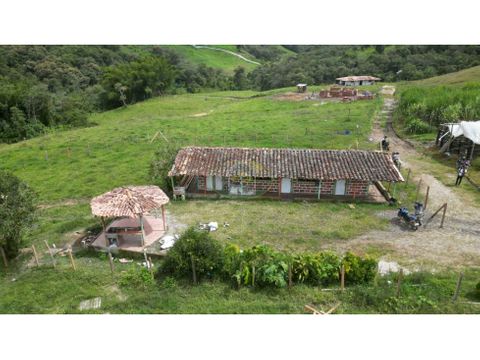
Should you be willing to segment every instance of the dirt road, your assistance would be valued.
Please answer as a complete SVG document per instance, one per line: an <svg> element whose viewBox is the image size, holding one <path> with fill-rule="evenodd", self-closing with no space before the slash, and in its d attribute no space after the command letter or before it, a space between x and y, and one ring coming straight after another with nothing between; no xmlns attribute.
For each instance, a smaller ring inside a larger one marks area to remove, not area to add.
<svg viewBox="0 0 480 360"><path fill-rule="evenodd" d="M383 108L380 115L375 121L374 127L371 137L374 142L379 143L385 134L389 137L390 145L390 150L400 152L403 166L412 170L412 176L414 181L422 180L421 192L425 192L426 186L430 186L430 194L425 219L429 218L432 213L445 202L449 203L444 228L439 228L440 220L439 215L426 226L414 232L400 226L396 218L396 208L378 214L392 220L388 231L373 231L338 246L338 250L378 248L389 254L384 259L398 261L412 268L434 268L447 266L458 267L474 265L480 267L480 224L479 209L474 206L472 201L459 193L455 187L445 185L428 172L432 165L427 158L418 153L410 144L397 137L392 127L392 113L396 104L394 99L385 97ZM455 180L455 174L451 173L452 184ZM413 204L407 204L411 209Z"/></svg>

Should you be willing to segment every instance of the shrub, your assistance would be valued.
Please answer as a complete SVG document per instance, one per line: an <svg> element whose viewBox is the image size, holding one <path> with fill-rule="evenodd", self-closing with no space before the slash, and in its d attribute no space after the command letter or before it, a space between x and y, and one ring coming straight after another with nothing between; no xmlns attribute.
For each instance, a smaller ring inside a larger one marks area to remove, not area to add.
<svg viewBox="0 0 480 360"><path fill-rule="evenodd" d="M131 265L127 271L122 272L119 280L119 285L127 287L132 287L146 289L150 287L154 284L154 280L151 275L148 269L135 265Z"/></svg>
<svg viewBox="0 0 480 360"><path fill-rule="evenodd" d="M361 258L361 257L349 252L347 252L342 260L342 264L345 268L345 282L350 284L367 283L371 282L375 277L377 270L377 261L369 257Z"/></svg>
<svg viewBox="0 0 480 360"><path fill-rule="evenodd" d="M229 251L229 256L227 262L229 266L227 270L230 278L234 280L237 286L244 285L253 285L261 287L271 286L278 287L284 287L287 285L288 271L288 263L287 256L281 252L276 252L271 248L265 245L258 245L241 252L236 253L232 247ZM253 272L255 267L255 279Z"/></svg>
<svg viewBox="0 0 480 360"><path fill-rule="evenodd" d="M329 252L323 252L315 254L299 254L293 257L292 272L294 281L302 283L307 283L315 285L324 284L322 285L327 285L337 281L339 276L340 260L336 254Z"/></svg>
<svg viewBox="0 0 480 360"><path fill-rule="evenodd" d="M180 237L169 251L161 269L162 273L181 277L183 276L188 277L192 277L192 257L195 263L196 276L199 280L204 277L212 278L215 273L220 273L223 268L224 256L223 248L219 242L211 237L210 234L204 231L199 231L190 226Z"/></svg>
<svg viewBox="0 0 480 360"><path fill-rule="evenodd" d="M406 119L405 126L405 131L412 134L422 134L430 132L431 130L430 126L426 123L418 118L413 117Z"/></svg>

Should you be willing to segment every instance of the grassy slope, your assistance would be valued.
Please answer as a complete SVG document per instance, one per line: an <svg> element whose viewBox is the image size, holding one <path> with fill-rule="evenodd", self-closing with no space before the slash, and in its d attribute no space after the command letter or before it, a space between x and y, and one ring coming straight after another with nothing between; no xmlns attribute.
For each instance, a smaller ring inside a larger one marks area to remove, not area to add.
<svg viewBox="0 0 480 360"><path fill-rule="evenodd" d="M197 49L190 45L168 45L168 47L174 50L191 62L195 64L204 64L216 68L222 69L229 73L233 73L234 69L240 66L244 67L247 70L253 70L257 65L250 63L230 54L210 49ZM234 45L212 45L212 46L226 49L243 55L245 58L257 61L251 54L238 51Z"/></svg>
<svg viewBox="0 0 480 360"><path fill-rule="evenodd" d="M411 85L428 86L455 85L463 85L469 82L475 82L480 81L480 66L470 68L466 69L456 72L418 81L412 82L411 81Z"/></svg>
<svg viewBox="0 0 480 360"><path fill-rule="evenodd" d="M269 147L348 148L355 147L358 138L360 148L371 148L375 146L368 141L373 115L380 102L358 102L350 104L330 104L320 105L316 102L300 102L282 101L264 97L238 99L229 97L236 92L229 92L227 98L220 93L173 96L154 99L128 107L94 115L90 119L99 126L51 134L16 144L0 146L0 161L4 167L13 171L25 180L38 191L42 202L56 201L67 198L91 197L119 185L148 183L148 167L155 149L164 144L161 135L152 144L150 140L157 131L161 131L168 139L182 145L201 144L206 145L265 146ZM353 131L349 136L336 133L347 129Z"/></svg>

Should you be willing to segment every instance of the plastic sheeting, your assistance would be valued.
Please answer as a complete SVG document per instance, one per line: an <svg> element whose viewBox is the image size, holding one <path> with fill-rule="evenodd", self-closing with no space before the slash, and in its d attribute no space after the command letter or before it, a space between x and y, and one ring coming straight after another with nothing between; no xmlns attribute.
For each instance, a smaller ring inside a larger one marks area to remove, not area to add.
<svg viewBox="0 0 480 360"><path fill-rule="evenodd" d="M462 121L457 124L448 125L449 130L453 137L464 136L472 141L476 144L480 144L480 121Z"/></svg>

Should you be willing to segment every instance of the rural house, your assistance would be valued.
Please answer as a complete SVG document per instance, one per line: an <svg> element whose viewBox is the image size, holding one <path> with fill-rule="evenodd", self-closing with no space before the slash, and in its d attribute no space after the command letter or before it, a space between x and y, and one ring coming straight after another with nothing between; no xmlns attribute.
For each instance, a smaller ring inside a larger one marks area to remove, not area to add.
<svg viewBox="0 0 480 360"><path fill-rule="evenodd" d="M343 86L356 86L371 85L375 84L375 82L379 81L382 79L376 77L370 76L346 76L348 77L344 77L336 78L336 84Z"/></svg>
<svg viewBox="0 0 480 360"><path fill-rule="evenodd" d="M248 196L253 195L280 198L304 198L316 199L325 198L348 199L368 199L370 186L376 182L402 182L403 178L388 154L375 151L344 150L289 149L208 147L187 147L180 150L169 173L175 193L192 197L201 196L235 195Z"/></svg>

